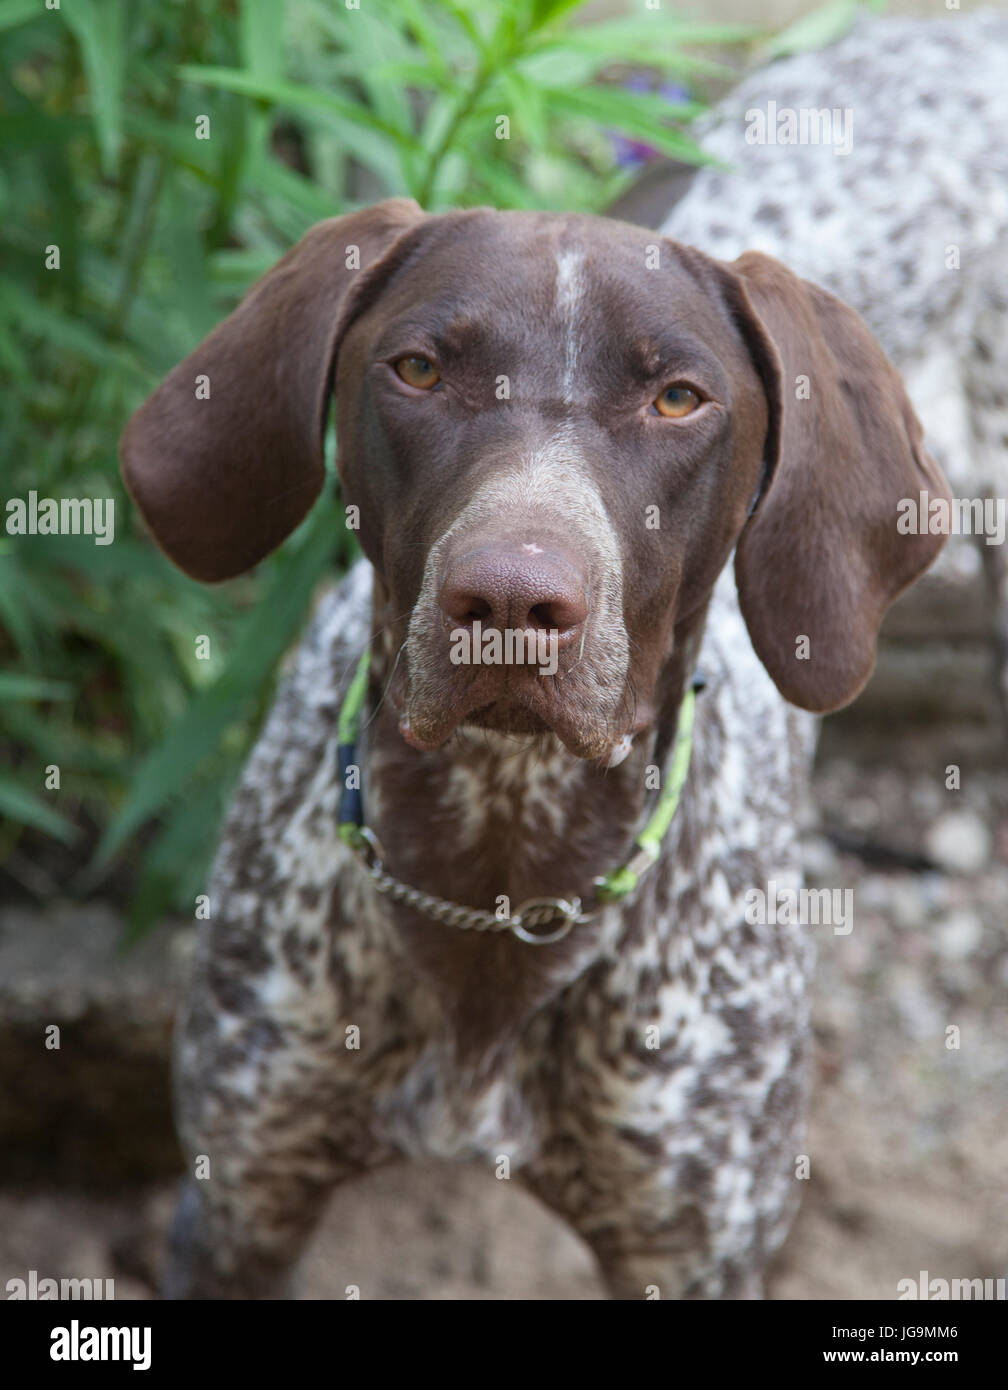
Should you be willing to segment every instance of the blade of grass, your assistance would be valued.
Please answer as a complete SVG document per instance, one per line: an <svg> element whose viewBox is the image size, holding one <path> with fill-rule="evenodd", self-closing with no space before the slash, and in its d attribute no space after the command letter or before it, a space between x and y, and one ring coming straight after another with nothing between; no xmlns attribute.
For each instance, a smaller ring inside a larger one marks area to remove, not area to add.
<svg viewBox="0 0 1008 1390"><path fill-rule="evenodd" d="M5 774L0 774L0 813L19 823L39 830L65 843L71 843L77 836L77 831L71 823L47 806L19 782Z"/></svg>
<svg viewBox="0 0 1008 1390"><path fill-rule="evenodd" d="M831 2L803 16L768 41L763 51L770 58L792 55L827 46L835 42L849 31L862 8L858 0L831 0Z"/></svg>
<svg viewBox="0 0 1008 1390"><path fill-rule="evenodd" d="M42 5L36 0L0 0L0 31L8 30L29 20L42 17L45 12Z"/></svg>
<svg viewBox="0 0 1008 1390"><path fill-rule="evenodd" d="M73 693L72 686L65 682L49 681L26 673L10 672L0 672L0 700L63 700L71 698Z"/></svg>
<svg viewBox="0 0 1008 1390"><path fill-rule="evenodd" d="M88 93L102 157L103 172L109 177L115 169L121 142L121 108L122 82L125 54L125 0L70 0L59 11L77 39L88 82Z"/></svg>
<svg viewBox="0 0 1008 1390"><path fill-rule="evenodd" d="M228 775L209 785L201 785L172 808L144 854L136 890L130 903L126 946L140 938L167 910L186 910L193 914L196 894L206 889L206 880L228 791L239 769L233 761Z"/></svg>
<svg viewBox="0 0 1008 1390"><path fill-rule="evenodd" d="M359 104L301 84L263 79L236 69L184 65L177 73L184 80L221 88L293 110L324 114L350 126L366 129L382 135L401 148L416 153L419 147L414 137L380 119Z"/></svg>
<svg viewBox="0 0 1008 1390"><path fill-rule="evenodd" d="M673 118L692 115L699 108L687 105L671 105L655 94L627 92L616 88L594 87L586 90L545 88L543 93L544 99L554 112L590 120L596 124L646 141L662 153L698 165L714 162L694 140L665 123Z"/></svg>
<svg viewBox="0 0 1008 1390"><path fill-rule="evenodd" d="M303 620L311 592L330 561L333 545L331 528L316 522L301 549L288 559L262 603L244 617L228 667L216 683L201 693L142 764L132 779L126 801L104 833L94 859L94 869L103 869L136 828L177 794L204 761L218 747L227 728L234 723L254 692L258 691Z"/></svg>

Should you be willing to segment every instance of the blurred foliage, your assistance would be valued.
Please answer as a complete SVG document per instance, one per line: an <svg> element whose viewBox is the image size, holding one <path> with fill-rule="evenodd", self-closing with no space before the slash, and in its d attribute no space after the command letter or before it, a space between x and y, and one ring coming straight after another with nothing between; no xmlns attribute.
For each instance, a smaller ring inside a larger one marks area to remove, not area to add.
<svg viewBox="0 0 1008 1390"><path fill-rule="evenodd" d="M128 890L136 929L172 906L189 910L203 882L223 805L269 699L278 660L302 625L317 584L346 565L351 548L333 485L295 535L250 577L208 590L177 573L142 534L119 480L115 443L127 418L164 372L194 347L259 275L316 220L384 196L409 192L430 209L471 204L600 210L627 182L612 157L614 132L688 161L702 156L684 131L699 109L612 81L640 68L694 90L724 71L694 50L748 41L754 31L691 22L660 8L629 19L573 24L581 0L366 0L355 10L341 0L164 0L157 5L114 0L0 0L0 453L6 498L85 496L115 499L116 542L103 548L87 536L0 537L0 875L37 894ZM195 637L209 635L212 660L195 659ZM60 769L60 790L45 790L45 768ZM209 116L211 139L196 139L198 116ZM495 138L500 114L510 116L510 139ZM59 248L59 270L45 268L50 247Z"/></svg>
<svg viewBox="0 0 1008 1390"><path fill-rule="evenodd" d="M887 0L828 0L825 4L800 17L768 41L763 48L761 55L771 59L800 53L829 45L843 37L859 17L866 12L882 13L885 9Z"/></svg>

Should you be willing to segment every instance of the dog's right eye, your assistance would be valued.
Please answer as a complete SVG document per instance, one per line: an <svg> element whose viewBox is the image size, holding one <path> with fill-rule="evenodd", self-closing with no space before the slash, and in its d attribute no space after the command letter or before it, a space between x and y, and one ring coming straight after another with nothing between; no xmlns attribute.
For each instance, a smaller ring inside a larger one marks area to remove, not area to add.
<svg viewBox="0 0 1008 1390"><path fill-rule="evenodd" d="M434 365L425 357L418 355L408 355L395 361L394 369L399 377L407 384L417 389L426 390L432 389L440 380L440 374Z"/></svg>
<svg viewBox="0 0 1008 1390"><path fill-rule="evenodd" d="M674 384L667 387L653 402L653 407L657 413L665 418L678 419L693 413L702 402L698 393L691 388L681 384Z"/></svg>

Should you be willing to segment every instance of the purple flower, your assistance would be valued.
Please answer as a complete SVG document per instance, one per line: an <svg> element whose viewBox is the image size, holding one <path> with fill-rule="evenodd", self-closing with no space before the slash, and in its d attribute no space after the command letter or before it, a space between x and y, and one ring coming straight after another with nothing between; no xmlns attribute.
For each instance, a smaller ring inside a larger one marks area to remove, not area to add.
<svg viewBox="0 0 1008 1390"><path fill-rule="evenodd" d="M626 136L616 131L610 131L610 137L613 143L616 162L619 167L632 169L639 167L658 155L659 151L646 142ZM688 89L677 83L669 82L656 87L648 77L638 73L623 84L626 90L643 93L654 92L671 104L676 105L691 100L691 94Z"/></svg>

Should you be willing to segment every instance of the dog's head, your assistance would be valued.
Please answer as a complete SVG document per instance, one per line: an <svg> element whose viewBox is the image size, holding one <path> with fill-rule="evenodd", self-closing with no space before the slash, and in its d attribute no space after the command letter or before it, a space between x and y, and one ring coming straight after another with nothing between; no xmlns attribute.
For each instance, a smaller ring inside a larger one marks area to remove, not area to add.
<svg viewBox="0 0 1008 1390"><path fill-rule="evenodd" d="M391 690L405 737L417 747L437 747L463 722L515 732L553 731L577 756L615 760L633 734L653 721L678 636L696 626L733 547L741 606L756 650L784 697L809 710L831 710L854 698L871 673L878 629L887 606L937 555L942 537L896 530L900 499L948 495L897 375L859 317L836 299L758 253L728 264L628 225L591 217L475 210L428 217L409 201L397 200L316 226L132 417L121 448L126 481L158 542L183 569L201 579L220 580L247 569L281 541L307 512L323 481L322 442L331 393L335 392L341 476L346 504L358 509L360 542L377 572L394 638L405 647Z"/></svg>

